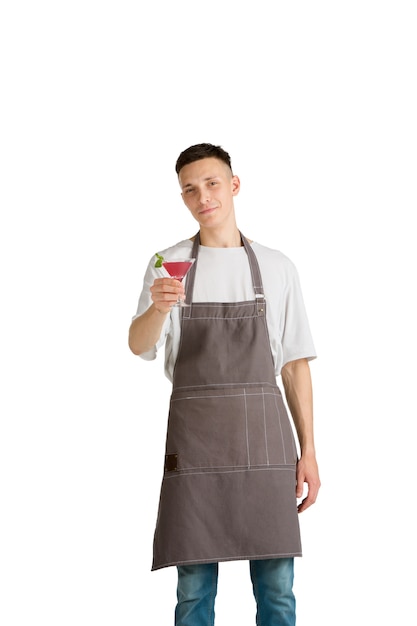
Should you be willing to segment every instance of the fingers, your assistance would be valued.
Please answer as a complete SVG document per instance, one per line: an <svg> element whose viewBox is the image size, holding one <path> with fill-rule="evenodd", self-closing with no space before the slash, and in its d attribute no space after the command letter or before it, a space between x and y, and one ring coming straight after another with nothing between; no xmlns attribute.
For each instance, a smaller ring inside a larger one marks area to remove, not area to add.
<svg viewBox="0 0 417 626"><path fill-rule="evenodd" d="M301 502L298 506L298 512L300 513L302 512L308 508L313 504L315 503L317 498L319 489L317 486L315 487L308 485L308 488L307 495ZM300 497L302 496L298 496L296 497Z"/></svg>
<svg viewBox="0 0 417 626"><path fill-rule="evenodd" d="M152 300L156 308L162 312L167 312L176 303L178 296L183 297L184 295L184 287L180 281L169 278L159 278L154 281L154 283L150 289Z"/></svg>

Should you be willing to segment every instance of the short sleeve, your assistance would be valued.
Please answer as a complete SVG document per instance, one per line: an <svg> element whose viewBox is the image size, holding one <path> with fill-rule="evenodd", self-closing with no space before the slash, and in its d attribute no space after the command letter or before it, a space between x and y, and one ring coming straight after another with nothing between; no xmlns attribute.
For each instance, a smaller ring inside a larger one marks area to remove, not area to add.
<svg viewBox="0 0 417 626"><path fill-rule="evenodd" d="M284 301L281 339L282 347L283 366L287 363L294 360L305 358L311 360L317 357L304 302L298 273L294 265L290 263L288 269L287 281L286 288L284 292Z"/></svg>

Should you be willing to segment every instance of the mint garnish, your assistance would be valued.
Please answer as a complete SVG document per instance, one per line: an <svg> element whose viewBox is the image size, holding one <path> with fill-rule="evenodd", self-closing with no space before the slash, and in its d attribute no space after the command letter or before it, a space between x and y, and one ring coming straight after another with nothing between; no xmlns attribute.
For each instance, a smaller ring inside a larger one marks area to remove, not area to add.
<svg viewBox="0 0 417 626"><path fill-rule="evenodd" d="M157 258L155 262L155 268L159 268L162 267L163 261L164 261L164 257L161 255L157 253L155 255Z"/></svg>

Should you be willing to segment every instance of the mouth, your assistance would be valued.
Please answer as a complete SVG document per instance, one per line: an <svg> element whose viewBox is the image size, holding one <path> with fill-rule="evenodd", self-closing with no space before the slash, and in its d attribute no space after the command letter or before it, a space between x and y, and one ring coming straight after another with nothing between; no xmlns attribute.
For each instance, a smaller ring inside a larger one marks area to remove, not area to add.
<svg viewBox="0 0 417 626"><path fill-rule="evenodd" d="M205 207L199 211L199 215L207 215L215 211L216 209L216 207Z"/></svg>

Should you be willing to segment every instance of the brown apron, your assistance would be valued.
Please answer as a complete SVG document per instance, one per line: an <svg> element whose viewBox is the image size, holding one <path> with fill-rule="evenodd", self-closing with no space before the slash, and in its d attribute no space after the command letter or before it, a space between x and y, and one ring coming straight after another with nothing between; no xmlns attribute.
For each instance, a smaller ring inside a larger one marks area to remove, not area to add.
<svg viewBox="0 0 417 626"><path fill-rule="evenodd" d="M225 303L192 303L192 297L200 240L197 234L191 255L197 259L187 277L186 298L192 305L182 310L180 347L174 371L166 444L165 469L162 483L158 515L154 539L153 570L168 566L245 559L263 559L302 555L295 491L297 453L292 429L276 378L266 322L266 306L258 263L252 248L242 235L242 241L248 256L255 295L252 301Z"/></svg>

